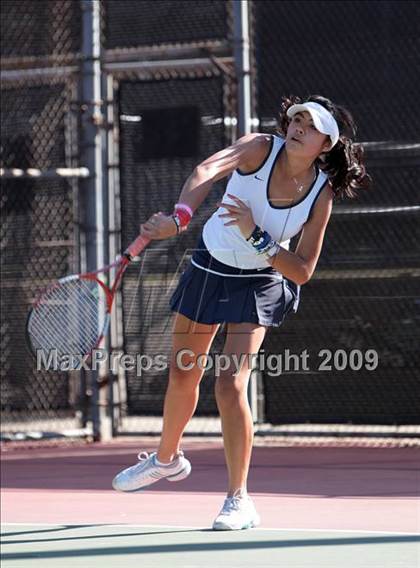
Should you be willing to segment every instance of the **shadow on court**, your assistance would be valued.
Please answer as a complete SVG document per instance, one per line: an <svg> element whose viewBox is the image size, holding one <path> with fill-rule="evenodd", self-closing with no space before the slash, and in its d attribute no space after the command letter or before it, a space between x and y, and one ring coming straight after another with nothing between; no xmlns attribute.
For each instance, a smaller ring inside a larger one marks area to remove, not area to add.
<svg viewBox="0 0 420 568"><path fill-rule="evenodd" d="M46 542L59 542L73 540L84 540L109 538L109 535L90 535L88 536L78 536L55 538L49 539L39 538L35 539L37 543ZM213 532L212 529L202 529L198 531L195 529L176 529L172 530L167 530L163 531L130 533L130 536L158 535L194 532ZM2 545L9 544L29 544L34 542L34 539L20 540L13 539L12 541L2 541ZM126 532L121 534L112 534L112 538L123 538L128 536ZM25 532L19 533L8 533L4 536L10 536L14 535L29 534ZM76 526L70 526L65 528L67 529L76 528ZM88 525L90 528L96 525Z"/></svg>
<svg viewBox="0 0 420 568"><path fill-rule="evenodd" d="M321 534L307 533L308 537L300 538L294 533L281 534L274 531L261 532L218 533L208 530L197 530L139 531L134 530L123 533L114 533L101 526L84 527L95 534L82 535L52 539L7 540L13 533L5 534L4 544L16 545L29 544L33 545L33 550L24 549L3 553L3 562L14 561L29 561L35 558L39 561L70 559L96 558L106 566L108 557L137 556L144 559L146 555L151 555L157 560L168 555L178 555L175 557L182 560L182 553L188 553L189 564L208 559L207 553L215 560L214 553L235 554L238 562L244 559L244 565L249 565L252 554L259 554L259 563L254 566L272 565L275 554L278 560L286 549L297 551L310 549L319 550L323 548L331 549L328 554L335 550L337 554L343 554L342 547L368 547L372 554L372 546L379 547L384 554L388 551L396 551L395 546L412 544L420 542L420 536L413 535L365 536L348 536L326 537ZM58 543L65 547L68 541L86 541L86 538L94 541L92 548L50 548ZM101 539L107 539L107 547L98 546ZM157 535L160 539L160 543L150 543ZM121 546L121 539L132 540ZM42 548L43 543L48 543L47 548ZM351 566L342 562L339 566ZM122 527L113 527L116 531ZM105 534L101 534L101 530L105 530Z"/></svg>

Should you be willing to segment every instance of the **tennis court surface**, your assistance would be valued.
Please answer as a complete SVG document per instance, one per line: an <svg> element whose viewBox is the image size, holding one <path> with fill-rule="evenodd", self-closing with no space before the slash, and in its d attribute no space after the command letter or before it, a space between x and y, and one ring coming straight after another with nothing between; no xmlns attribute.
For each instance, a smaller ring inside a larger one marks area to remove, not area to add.
<svg viewBox="0 0 420 568"><path fill-rule="evenodd" d="M184 444L184 449L192 461L193 471L189 478L175 485L163 481L137 494L118 494L111 489L111 479L118 470L133 463L140 449L153 450L156 444L149 439L119 443L23 449L6 449L3 453L2 482L2 567L113 567L122 566L193 567L278 566L302 568L308 567L415 568L420 566L420 460L418 448L256 447L254 451L249 488L262 519L261 528L236 532L214 532L209 528L223 501L226 481L222 444L217 441L192 441Z"/></svg>

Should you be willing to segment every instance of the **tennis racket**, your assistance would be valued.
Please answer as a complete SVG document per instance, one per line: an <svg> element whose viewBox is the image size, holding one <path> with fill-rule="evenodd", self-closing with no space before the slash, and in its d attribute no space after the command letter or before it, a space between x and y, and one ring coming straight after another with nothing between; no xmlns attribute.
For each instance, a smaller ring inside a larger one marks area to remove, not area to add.
<svg viewBox="0 0 420 568"><path fill-rule="evenodd" d="M38 350L49 352L56 349L57 357L77 355L83 357L89 354L96 347L107 332L115 293L125 271L134 257L140 254L151 240L141 235L128 247L120 258L111 264L94 272L67 276L53 283L43 290L35 301L28 315L26 329L29 346L35 357ZM115 282L109 287L98 278L99 274L109 272L112 268L116 268Z"/></svg>

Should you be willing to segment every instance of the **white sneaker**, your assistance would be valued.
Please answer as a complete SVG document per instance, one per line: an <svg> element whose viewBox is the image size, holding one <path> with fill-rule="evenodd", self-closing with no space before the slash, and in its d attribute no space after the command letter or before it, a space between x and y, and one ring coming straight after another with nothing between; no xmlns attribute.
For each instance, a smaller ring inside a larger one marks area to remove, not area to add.
<svg viewBox="0 0 420 568"><path fill-rule="evenodd" d="M243 490L240 489L235 492L233 496L225 499L223 507L213 524L213 530L239 530L246 529L258 526L260 523L260 518L251 499Z"/></svg>
<svg viewBox="0 0 420 568"><path fill-rule="evenodd" d="M169 481L179 481L186 478L191 473L191 464L184 456L183 452L179 452L176 458L169 465L160 465L156 463L156 452L149 455L147 452L141 452L138 456L139 463L135 465L125 469L116 475L112 483L113 488L118 491L132 492L137 491L158 481L165 478Z"/></svg>

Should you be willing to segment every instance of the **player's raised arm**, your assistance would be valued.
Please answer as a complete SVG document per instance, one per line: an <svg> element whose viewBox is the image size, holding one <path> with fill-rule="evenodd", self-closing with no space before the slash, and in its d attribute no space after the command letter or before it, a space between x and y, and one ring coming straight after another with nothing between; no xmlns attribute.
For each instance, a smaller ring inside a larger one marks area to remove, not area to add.
<svg viewBox="0 0 420 568"><path fill-rule="evenodd" d="M198 165L186 181L179 198L179 202L186 203L195 211L206 197L213 183L228 176L236 169L251 169L254 165L262 162L268 150L270 143L270 136L256 133L246 135L230 146L214 154Z"/></svg>
<svg viewBox="0 0 420 568"><path fill-rule="evenodd" d="M264 160L270 145L270 136L263 134L253 133L239 139L232 145L212 155L198 165L187 179L182 189L178 202L186 208L186 216L190 218L207 196L215 182L228 176L236 169L253 169ZM141 227L142 235L151 239L163 239L174 236L181 230L176 224L179 220L160 212L151 216L149 220Z"/></svg>

